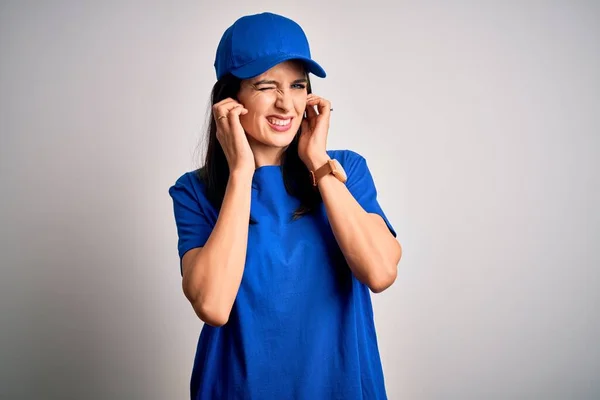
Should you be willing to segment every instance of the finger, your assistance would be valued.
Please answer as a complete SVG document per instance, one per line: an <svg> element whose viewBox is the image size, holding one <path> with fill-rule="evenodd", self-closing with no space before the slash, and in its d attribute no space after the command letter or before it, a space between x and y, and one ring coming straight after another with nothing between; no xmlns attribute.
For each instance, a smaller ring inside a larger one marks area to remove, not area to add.
<svg viewBox="0 0 600 400"><path fill-rule="evenodd" d="M313 97L307 100L307 104L311 105L312 106L317 106L317 107L319 114L329 114L331 110L331 103L327 100L323 98L316 96Z"/></svg>
<svg viewBox="0 0 600 400"><path fill-rule="evenodd" d="M229 122L227 116L228 115L224 115L218 116L215 113L214 118L215 122L216 121L217 126L217 130L225 131L227 130L229 126Z"/></svg>
<svg viewBox="0 0 600 400"><path fill-rule="evenodd" d="M222 115L218 113L222 113L225 112L235 104L236 104L235 100L231 99L232 98L227 98L213 105L212 108L213 113L215 114Z"/></svg>
<svg viewBox="0 0 600 400"><path fill-rule="evenodd" d="M308 120L309 119L316 118L317 116L317 112L314 107L314 105L311 105L307 103L306 111Z"/></svg>
<svg viewBox="0 0 600 400"><path fill-rule="evenodd" d="M219 110L222 114L226 114L230 112L230 111L240 107L244 108L243 107L240 103L234 102L236 103L228 103L220 107Z"/></svg>
<svg viewBox="0 0 600 400"><path fill-rule="evenodd" d="M236 100L230 97L224 99L219 102L215 103L215 104L213 107L217 108L225 105L231 103L238 103Z"/></svg>
<svg viewBox="0 0 600 400"><path fill-rule="evenodd" d="M215 119L218 121L225 120L232 111L237 109L240 108L245 109L240 103L234 102L236 103L228 103L216 109L218 110L214 113L215 115Z"/></svg>
<svg viewBox="0 0 600 400"><path fill-rule="evenodd" d="M241 114L245 114L249 111L240 104L236 105L238 106L232 108L228 113L227 116L230 121L234 121L237 119L238 121Z"/></svg>
<svg viewBox="0 0 600 400"><path fill-rule="evenodd" d="M231 98L227 98L213 105L213 112L217 113L218 112L226 113L227 112L231 109L238 105L242 105L239 102Z"/></svg>
<svg viewBox="0 0 600 400"><path fill-rule="evenodd" d="M315 95L309 95L307 98L307 103L321 107L322 106L330 106L330 102L327 100L319 96Z"/></svg>

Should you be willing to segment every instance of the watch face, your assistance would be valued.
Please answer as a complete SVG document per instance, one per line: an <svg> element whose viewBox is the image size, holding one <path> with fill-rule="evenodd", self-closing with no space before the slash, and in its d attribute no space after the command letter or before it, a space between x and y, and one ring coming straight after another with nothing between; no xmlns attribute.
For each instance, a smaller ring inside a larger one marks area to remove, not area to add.
<svg viewBox="0 0 600 400"><path fill-rule="evenodd" d="M335 168L332 172L340 181L345 182L346 182L347 178L345 171L341 165L338 161L334 159L333 161L334 161Z"/></svg>

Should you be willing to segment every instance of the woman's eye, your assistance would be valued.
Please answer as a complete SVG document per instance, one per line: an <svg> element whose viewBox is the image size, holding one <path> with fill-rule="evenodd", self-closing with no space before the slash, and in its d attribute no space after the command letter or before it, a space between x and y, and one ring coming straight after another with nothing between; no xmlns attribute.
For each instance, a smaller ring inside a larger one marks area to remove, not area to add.
<svg viewBox="0 0 600 400"><path fill-rule="evenodd" d="M306 86L305 84L298 83L300 84L293 84L292 87L294 89L298 89L303 90L307 87ZM256 90L263 91L275 90L278 88L276 87L257 87Z"/></svg>

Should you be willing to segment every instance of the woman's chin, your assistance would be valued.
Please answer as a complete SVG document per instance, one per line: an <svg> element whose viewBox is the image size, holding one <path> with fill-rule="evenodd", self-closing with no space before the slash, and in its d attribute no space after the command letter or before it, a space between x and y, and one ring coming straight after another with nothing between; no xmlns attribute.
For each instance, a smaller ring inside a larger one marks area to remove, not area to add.
<svg viewBox="0 0 600 400"><path fill-rule="evenodd" d="M283 148L289 146L292 141L293 141L294 137L293 135L278 135L280 136L271 137L269 141L269 145L274 147Z"/></svg>
<svg viewBox="0 0 600 400"><path fill-rule="evenodd" d="M290 130L286 132L266 132L261 139L260 142L265 145L272 147L283 148L288 146L293 140L295 136L295 131Z"/></svg>

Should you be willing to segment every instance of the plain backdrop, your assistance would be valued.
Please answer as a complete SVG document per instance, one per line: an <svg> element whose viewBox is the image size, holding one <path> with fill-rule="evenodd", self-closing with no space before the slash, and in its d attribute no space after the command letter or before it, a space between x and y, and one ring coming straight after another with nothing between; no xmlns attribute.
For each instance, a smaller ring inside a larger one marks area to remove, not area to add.
<svg viewBox="0 0 600 400"><path fill-rule="evenodd" d="M370 1L366 2L298 1L14 1L2 1L0 8L0 399L186 399L197 338L202 326L182 293L175 226L168 189L181 174L199 166L210 91L215 81L213 64L216 47L223 31L241 15L269 11L292 17L305 28L316 60L327 70L328 78L313 80L315 92L331 101L334 109L329 137L329 149L352 149L365 157L374 176L381 205L396 228L404 251L395 285L373 298L377 330L389 398L414 400L527 399L600 399L600 257L596 243L600 237L600 23L600 4L593 1Z"/></svg>

